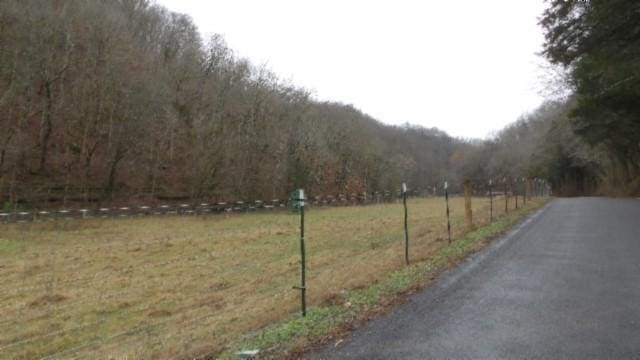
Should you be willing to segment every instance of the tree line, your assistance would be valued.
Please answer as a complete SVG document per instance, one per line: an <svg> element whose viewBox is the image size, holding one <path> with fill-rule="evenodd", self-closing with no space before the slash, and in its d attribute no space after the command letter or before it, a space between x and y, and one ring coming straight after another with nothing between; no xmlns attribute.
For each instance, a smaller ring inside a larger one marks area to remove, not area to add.
<svg viewBox="0 0 640 360"><path fill-rule="evenodd" d="M144 0L91 1L11 0L0 2L0 128L0 192L5 202L18 203L117 201L134 197L167 199L180 198L248 199L282 197L295 187L303 187L312 193L357 192L396 188L401 180L413 182L417 187L449 176L448 158L462 143L437 129L385 126L349 105L317 101L305 90L278 78L270 71L235 55L219 35L203 40L190 18Z"/></svg>
<svg viewBox="0 0 640 360"><path fill-rule="evenodd" d="M447 179L455 188L465 179L541 177L551 180L558 192L575 193L594 191L624 162L628 184L638 166L637 119L627 115L637 103L630 100L588 103L582 92L592 88L579 82L571 98L548 102L485 142L454 138L435 128L385 125L350 105L316 100L308 91L277 77L273 72L236 55L218 34L203 40L189 16L173 13L149 0L5 0L0 2L0 200L8 207L52 204L129 202L136 199L165 201L175 199L243 200L284 198L293 188L302 187L312 194L361 193L396 189L402 181L414 188L431 188ZM574 78L586 71L574 63L587 55L564 61L553 41L560 20L547 20L564 12L564 1L552 2L541 23L547 30L546 56L569 67ZM599 141L592 130L604 118L592 114L614 114L624 137L626 147ZM601 85L618 94L638 84L634 78L614 87ZM585 106L610 106L597 113L581 109ZM627 69L638 70L631 56ZM625 75L611 75L612 84Z"/></svg>
<svg viewBox="0 0 640 360"><path fill-rule="evenodd" d="M640 195L640 61L640 3L632 0L548 0L546 9L538 21L544 32L545 41L541 55L549 61L554 75L548 93L560 94L504 129L494 138L479 144L465 166L464 175L475 174L480 177L486 177L496 173L521 174L543 178L550 182L555 193L561 195Z"/></svg>
<svg viewBox="0 0 640 360"><path fill-rule="evenodd" d="M539 23L545 31L545 42L543 54L550 62L560 67L564 72L563 82L572 95L567 101L566 126L581 145L577 147L572 166L585 183L595 183L600 193L625 194L640 194L640 61L640 3L632 0L607 0L569 1L551 0Z"/></svg>

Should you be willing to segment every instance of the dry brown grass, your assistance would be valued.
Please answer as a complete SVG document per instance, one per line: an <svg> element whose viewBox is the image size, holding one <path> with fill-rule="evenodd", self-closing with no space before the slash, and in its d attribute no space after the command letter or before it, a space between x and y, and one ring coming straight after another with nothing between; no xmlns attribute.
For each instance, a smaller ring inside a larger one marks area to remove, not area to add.
<svg viewBox="0 0 640 360"><path fill-rule="evenodd" d="M259 328L298 310L300 294L291 288L299 282L298 216L282 212L204 217L165 217L76 220L3 226L0 240L0 358L38 358L51 355L58 357L106 358L110 357L151 358L188 357L201 351L216 352L243 333ZM310 305L335 301L343 290L365 286L380 279L387 273L404 265L402 210L400 203L361 207L311 209L307 211L308 295ZM443 198L433 199L413 199L409 201L411 261L425 259L446 243L446 225ZM451 198L454 235L459 237L464 227L463 198ZM488 223L488 199L475 198L474 203L474 223ZM495 207L498 216L504 211L504 203L499 198Z"/></svg>

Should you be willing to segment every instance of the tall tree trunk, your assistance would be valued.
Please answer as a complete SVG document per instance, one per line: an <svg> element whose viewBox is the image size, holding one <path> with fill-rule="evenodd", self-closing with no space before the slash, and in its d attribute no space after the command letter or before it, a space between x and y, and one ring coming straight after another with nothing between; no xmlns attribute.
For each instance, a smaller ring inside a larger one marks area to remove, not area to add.
<svg viewBox="0 0 640 360"><path fill-rule="evenodd" d="M44 107L41 128L41 136L40 147L41 145L40 159L38 171L40 173L44 172L47 156L48 146L52 130L52 104L53 104L51 88L51 81L47 80L44 84L44 88L46 97L45 109Z"/></svg>
<svg viewBox="0 0 640 360"><path fill-rule="evenodd" d="M104 196L112 200L113 198L113 192L115 187L115 183L117 171L117 167L119 163L124 157L125 152L120 144L118 144L115 153L113 160L111 163L107 183L105 189Z"/></svg>

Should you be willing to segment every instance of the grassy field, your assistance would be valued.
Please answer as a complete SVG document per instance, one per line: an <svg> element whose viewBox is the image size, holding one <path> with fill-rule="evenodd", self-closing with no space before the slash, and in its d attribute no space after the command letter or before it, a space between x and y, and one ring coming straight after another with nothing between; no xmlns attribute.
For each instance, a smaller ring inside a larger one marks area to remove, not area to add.
<svg viewBox="0 0 640 360"><path fill-rule="evenodd" d="M95 219L4 225L0 230L0 358L143 358L187 358L206 353L218 353L242 335L282 319L299 310L299 292L291 288L299 283L298 216L284 212L198 217L157 217L122 219ZM400 203L359 207L309 209L306 214L308 272L307 282L309 306L325 304L350 289L364 288L404 265L403 211ZM410 255L412 262L427 259L447 244L444 199L409 199ZM463 198L451 198L453 238L463 235L464 219ZM474 224L488 224L489 199L473 198ZM496 199L494 216L504 213L504 199Z"/></svg>

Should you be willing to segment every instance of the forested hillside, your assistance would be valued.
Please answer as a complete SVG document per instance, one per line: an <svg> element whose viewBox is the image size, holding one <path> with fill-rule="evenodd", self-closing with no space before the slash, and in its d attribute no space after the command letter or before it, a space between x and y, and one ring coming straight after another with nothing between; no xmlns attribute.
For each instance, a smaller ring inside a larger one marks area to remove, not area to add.
<svg viewBox="0 0 640 360"><path fill-rule="evenodd" d="M57 206L72 203L95 203L182 199L241 200L281 198L298 186L313 194L368 192L396 189L404 180L413 188L431 188L447 179L455 188L465 178L480 180L543 176L552 182L557 193L575 194L597 191L604 184L621 184L628 192L639 169L638 72L638 6L631 1L589 2L553 1L541 21L547 35L545 54L551 61L567 67L574 94L569 98L547 103L485 142L455 139L441 131L413 126L396 127L383 124L349 105L317 101L308 91L282 80L267 69L236 56L220 36L203 39L189 17L171 12L149 0L0 0L0 199L5 206ZM614 32L617 26L634 25L635 32Z"/></svg>
<svg viewBox="0 0 640 360"><path fill-rule="evenodd" d="M0 193L7 202L96 201L143 198L254 199L286 196L293 187L301 186L313 193L359 192L376 189L396 189L403 180L422 187L452 176L447 162L462 143L435 129L385 126L350 106L316 101L305 91L281 80L268 70L237 57L219 36L203 40L190 19L144 0L92 1L9 0L0 2L0 128Z"/></svg>

